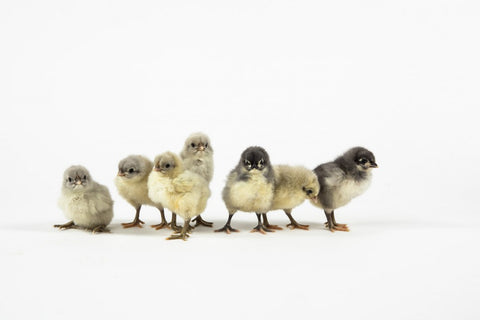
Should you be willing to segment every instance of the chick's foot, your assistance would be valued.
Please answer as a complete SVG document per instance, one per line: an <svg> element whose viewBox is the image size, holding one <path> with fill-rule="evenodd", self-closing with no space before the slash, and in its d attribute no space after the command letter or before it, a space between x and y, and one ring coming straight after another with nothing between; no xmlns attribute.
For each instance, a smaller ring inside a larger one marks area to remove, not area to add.
<svg viewBox="0 0 480 320"><path fill-rule="evenodd" d="M54 225L55 228L59 228L60 230L73 229L78 229L78 226L73 223L75 222L71 221L69 222L64 224L60 224Z"/></svg>
<svg viewBox="0 0 480 320"><path fill-rule="evenodd" d="M137 227L142 228L142 225L140 225L145 223L143 221L139 219L136 219L131 222L127 223L122 223L123 228L128 228Z"/></svg>
<svg viewBox="0 0 480 320"><path fill-rule="evenodd" d="M92 229L92 233L110 233L110 229L108 229L106 225L100 225Z"/></svg>
<svg viewBox="0 0 480 320"><path fill-rule="evenodd" d="M213 223L211 222L205 221L200 215L193 219L193 220L195 223L195 227L202 225L203 226L209 227L213 227Z"/></svg>

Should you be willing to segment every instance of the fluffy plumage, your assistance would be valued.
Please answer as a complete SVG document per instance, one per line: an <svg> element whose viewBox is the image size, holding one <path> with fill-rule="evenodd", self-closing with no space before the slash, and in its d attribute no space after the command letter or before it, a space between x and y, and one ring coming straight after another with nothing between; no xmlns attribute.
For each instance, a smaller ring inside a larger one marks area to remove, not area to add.
<svg viewBox="0 0 480 320"><path fill-rule="evenodd" d="M275 180L275 191L270 210L274 210L283 209L291 223L286 225L292 229L297 228L308 230L308 225L302 225L297 223L293 218L291 214L292 209L298 206L308 199L316 199L320 188L316 175L310 170L302 166L276 165L278 166L274 166ZM263 214L264 224L267 228L281 229L276 226L268 224L267 215Z"/></svg>
<svg viewBox="0 0 480 320"><path fill-rule="evenodd" d="M151 226L160 229L168 226L164 213L164 209L161 203L155 203L148 197L148 177L153 167L153 163L146 157L139 155L131 155L121 160L118 165L118 173L115 179L115 184L120 195L135 208L136 212L134 220L129 223L122 223L124 228L128 228L137 226L140 227L144 222L139 219L140 212L142 205L148 205L156 207L161 212L162 221L160 224Z"/></svg>
<svg viewBox="0 0 480 320"><path fill-rule="evenodd" d="M268 153L262 147L248 147L242 154L239 162L236 167L232 170L228 176L227 181L222 193L223 199L229 212L229 217L224 227L215 231L223 231L229 233L232 231L237 231L230 226L231 220L236 211L253 212L257 213L258 225L251 231L258 231L262 233L272 230L266 228L261 221L260 215L267 212L271 207L273 198L275 183L274 171L271 165Z"/></svg>
<svg viewBox="0 0 480 320"><path fill-rule="evenodd" d="M154 167L148 179L149 197L156 203L162 203L166 208L179 215L185 220L185 222L180 235L173 235L166 239L181 239L186 240L190 220L203 212L206 207L207 201L211 194L208 186L208 182L201 176L184 168L182 161L177 155L171 152L166 152L156 157L154 161Z"/></svg>
<svg viewBox="0 0 480 320"><path fill-rule="evenodd" d="M213 157L213 149L209 138L206 134L199 132L190 135L185 141L184 146L180 154L185 169L196 173L203 177L209 184L213 177L214 168ZM200 214L192 221L196 222L195 226L202 225L212 227L213 223L203 220Z"/></svg>
<svg viewBox="0 0 480 320"><path fill-rule="evenodd" d="M58 204L63 211L66 217L72 221L65 224L53 226L62 229L76 228L79 227L97 232L108 231L107 227L113 217L113 202L109 192L106 186L99 184L92 179L90 174L86 168L82 166L70 166L64 173L61 194Z"/></svg>
<svg viewBox="0 0 480 320"><path fill-rule="evenodd" d="M349 230L346 225L336 223L334 215L334 210L347 204L354 198L364 193L370 185L371 181L371 168L378 168L373 153L362 147L356 147L349 150L337 158L332 162L324 163L313 170L316 175L320 184L320 191L317 197L317 202L311 202L316 206L324 209L327 219L326 226L332 231L336 230L345 231Z"/></svg>

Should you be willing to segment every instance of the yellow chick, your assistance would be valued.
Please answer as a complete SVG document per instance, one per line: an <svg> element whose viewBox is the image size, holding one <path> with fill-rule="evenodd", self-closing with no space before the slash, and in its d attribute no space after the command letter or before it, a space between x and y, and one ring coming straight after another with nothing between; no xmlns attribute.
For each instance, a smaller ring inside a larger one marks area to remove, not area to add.
<svg viewBox="0 0 480 320"><path fill-rule="evenodd" d="M206 208L207 201L211 194L207 181L201 176L189 170L185 170L181 159L175 154L171 152L166 152L155 157L153 170L150 174L148 180L148 193L151 200L157 203L161 203L167 208L180 216L184 219L184 224L180 234L173 234L166 240L179 239L186 240L189 235L186 233L189 231L191 219L201 214Z"/></svg>
<svg viewBox="0 0 480 320"><path fill-rule="evenodd" d="M293 208L297 207L306 200L310 200L315 201L320 189L319 183L317 177L314 172L302 166L274 165L275 183L275 190L271 208L270 210L276 210L283 209L291 223L286 226L292 229L297 228L307 230L309 226L297 223L291 214ZM277 226L269 224L266 212L263 215L264 226L270 229L283 229Z"/></svg>
<svg viewBox="0 0 480 320"><path fill-rule="evenodd" d="M161 203L155 203L148 197L148 177L153 167L153 163L146 157L139 155L131 155L120 161L118 167L118 173L115 179L115 184L120 195L135 208L136 212L134 220L128 223L122 223L123 228L140 227L144 222L139 219L140 212L142 205L148 205L156 207L161 213L162 222L159 224L151 226L157 229L168 227L168 224L165 218L164 209Z"/></svg>

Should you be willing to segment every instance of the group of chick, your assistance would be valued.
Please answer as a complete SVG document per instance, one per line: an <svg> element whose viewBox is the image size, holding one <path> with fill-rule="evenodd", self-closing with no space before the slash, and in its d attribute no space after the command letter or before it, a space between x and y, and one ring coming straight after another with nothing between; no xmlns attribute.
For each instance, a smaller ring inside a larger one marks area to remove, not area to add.
<svg viewBox="0 0 480 320"><path fill-rule="evenodd" d="M272 167L267 151L261 147L253 146L244 150L236 167L229 173L222 195L229 214L226 225L214 232L239 232L231 226L232 217L237 211L256 212L258 224L252 231L264 234L281 228L268 222L267 212L283 209L290 221L287 227L308 230L308 225L299 224L291 215L292 209L309 200L314 205L324 210L327 220L325 226L331 231L349 231L347 225L336 223L334 210L347 204L352 199L366 191L371 181L371 168L378 168L373 153L363 147L356 147L349 150L332 162L321 164L312 171L302 166L277 165ZM205 209L211 193L209 186L213 176L213 150L209 137L202 133L194 133L187 138L180 155L170 152L166 152L155 157L153 162L144 156L131 155L119 162L115 184L120 195L136 209L134 221L122 224L124 228L141 227L140 212L142 205L154 206L160 211L162 222L151 226L156 229L171 228L174 232L168 239L187 239L194 228L201 225L211 227L213 223L205 221L201 216ZM108 226L113 218L113 202L107 187L97 183L92 179L87 169L82 166L72 166L65 171L59 205L70 222L53 226L61 229L80 228L100 232L109 232ZM173 212L170 224L166 221L164 207ZM184 221L183 227L179 227L176 222L177 213ZM195 222L195 226L191 226L190 222Z"/></svg>

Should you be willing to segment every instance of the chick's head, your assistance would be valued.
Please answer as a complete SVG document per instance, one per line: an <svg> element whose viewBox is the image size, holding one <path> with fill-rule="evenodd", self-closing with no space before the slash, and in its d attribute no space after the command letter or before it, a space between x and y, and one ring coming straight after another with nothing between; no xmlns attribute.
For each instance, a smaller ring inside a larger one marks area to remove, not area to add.
<svg viewBox="0 0 480 320"><path fill-rule="evenodd" d="M355 163L358 169L363 171L367 171L372 168L377 168L378 166L375 161L375 157L372 152L362 147L356 147L349 150L344 154L344 158L348 161L351 161Z"/></svg>
<svg viewBox="0 0 480 320"><path fill-rule="evenodd" d="M311 171L306 174L305 173L304 182L302 189L305 193L306 197L311 200L316 201L316 198L320 190L320 187L317 176Z"/></svg>
<svg viewBox="0 0 480 320"><path fill-rule="evenodd" d="M213 149L211 145L209 137L205 133L197 132L199 133L194 133L189 136L186 140L181 154L183 158L187 158L191 156L201 156L204 154L208 155L213 154Z"/></svg>
<svg viewBox="0 0 480 320"><path fill-rule="evenodd" d="M262 171L266 169L269 170L271 166L268 153L262 147L254 146L255 147L250 147L245 150L244 151L241 156L240 163L246 171L257 170Z"/></svg>
<svg viewBox="0 0 480 320"><path fill-rule="evenodd" d="M146 176L152 169L151 162L145 158L141 156L137 155L131 155L124 159L119 162L118 167L118 176L126 179L133 180L140 179Z"/></svg>
<svg viewBox="0 0 480 320"><path fill-rule="evenodd" d="M76 166L72 166L66 169L64 173L63 185L66 189L74 191L82 191L92 186L92 182L90 174L86 168L77 164Z"/></svg>
<svg viewBox="0 0 480 320"><path fill-rule="evenodd" d="M174 178L183 171L183 166L182 161L175 153L171 152L166 152L157 156L154 161L154 165L153 170L157 172L170 178Z"/></svg>

